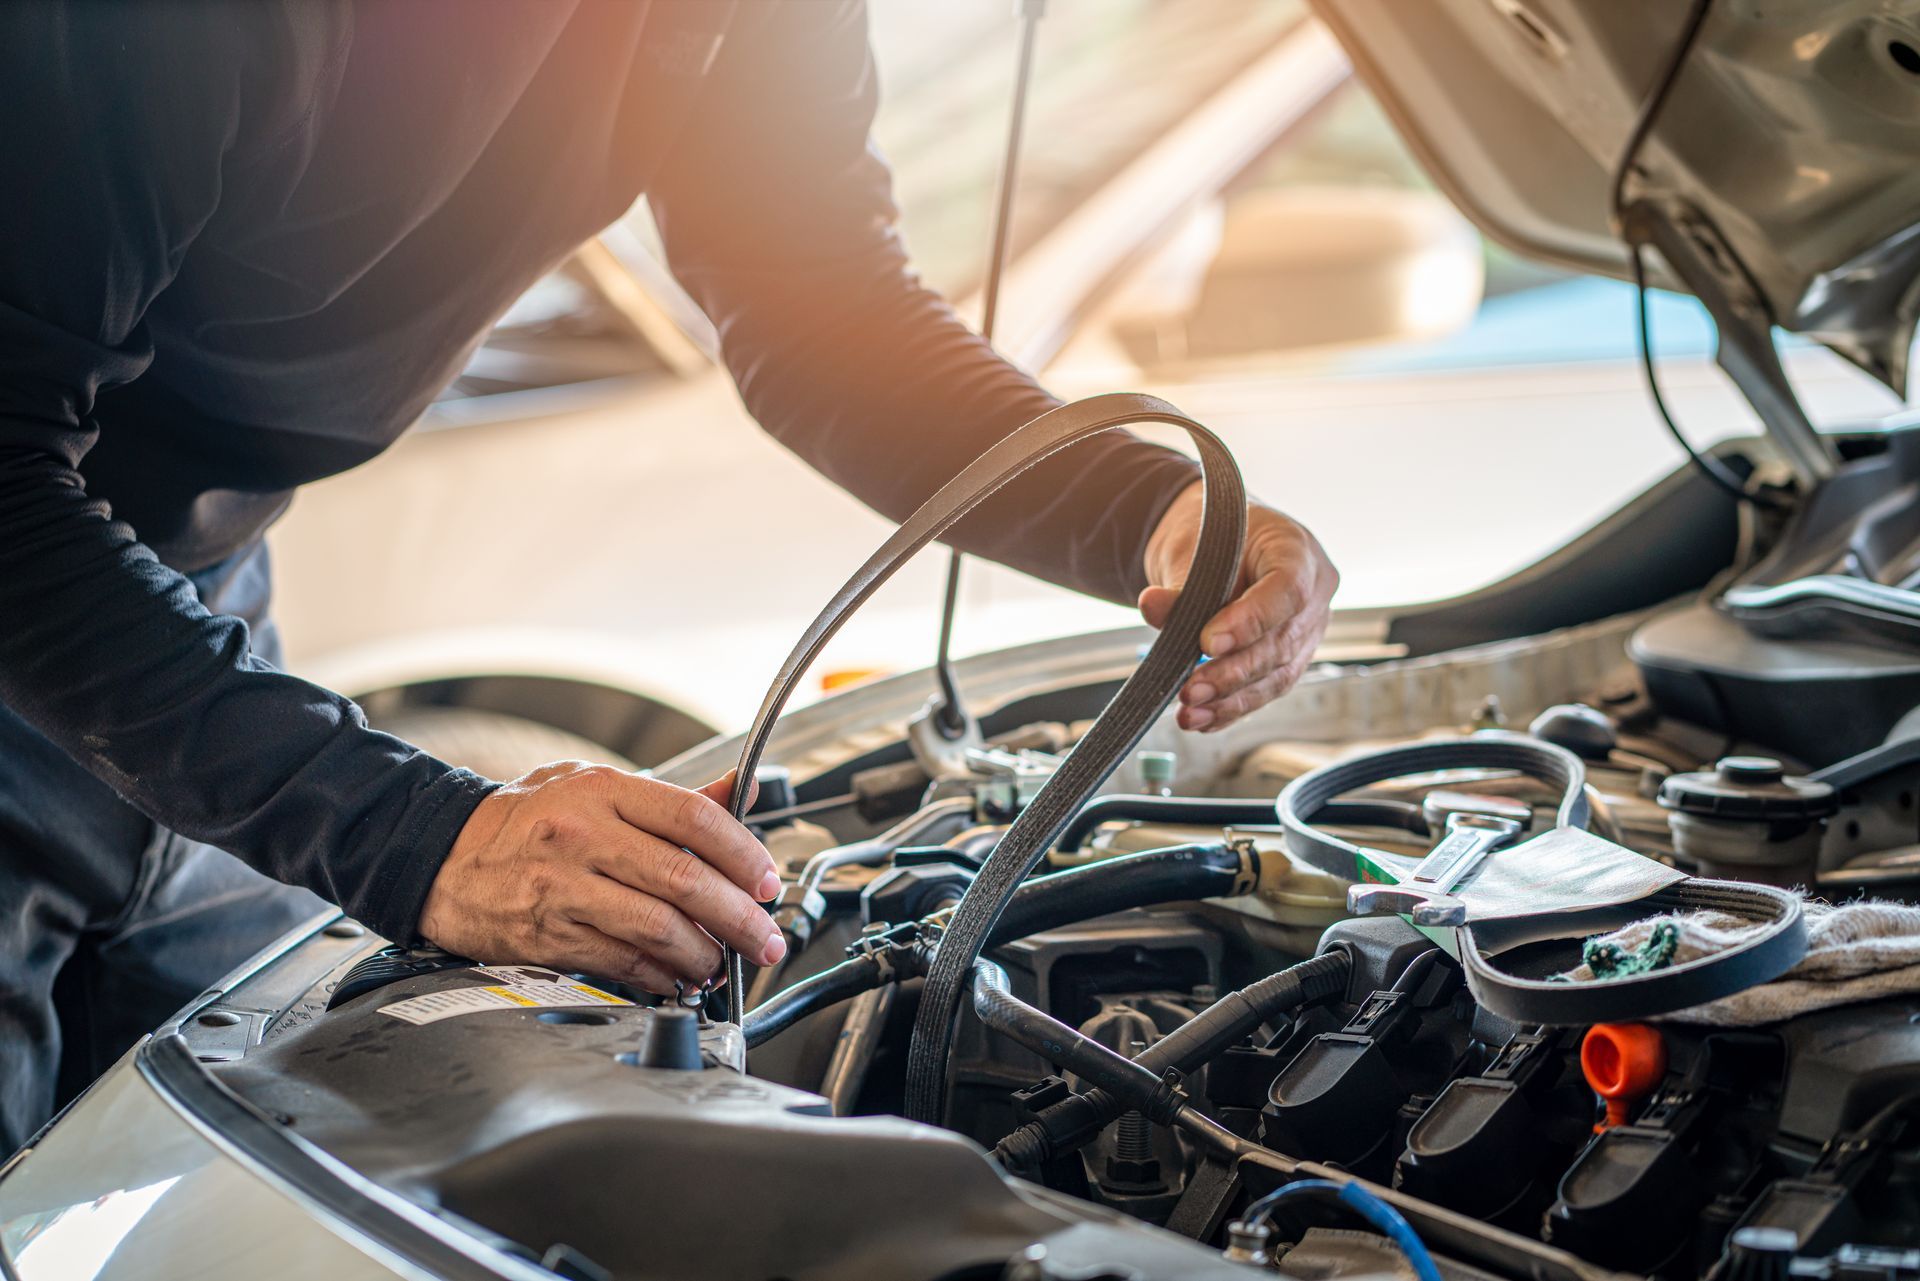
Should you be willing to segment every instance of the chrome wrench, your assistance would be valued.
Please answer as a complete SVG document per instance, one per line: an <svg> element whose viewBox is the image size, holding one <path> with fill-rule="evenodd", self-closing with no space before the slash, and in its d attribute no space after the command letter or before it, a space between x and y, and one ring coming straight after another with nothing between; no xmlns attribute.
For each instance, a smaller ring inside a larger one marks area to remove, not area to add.
<svg viewBox="0 0 1920 1281"><path fill-rule="evenodd" d="M1457 811L1447 818L1446 834L1405 881L1395 884L1354 884L1348 889L1347 909L1356 915L1407 914L1416 926L1437 927L1458 926L1466 924L1466 903L1449 893L1493 852L1516 839L1525 828L1512 819Z"/></svg>

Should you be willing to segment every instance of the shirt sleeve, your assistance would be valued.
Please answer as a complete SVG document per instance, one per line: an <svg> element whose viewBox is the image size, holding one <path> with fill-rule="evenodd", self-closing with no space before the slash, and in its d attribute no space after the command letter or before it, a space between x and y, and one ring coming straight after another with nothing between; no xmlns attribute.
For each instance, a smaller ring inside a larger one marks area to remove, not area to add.
<svg viewBox="0 0 1920 1281"><path fill-rule="evenodd" d="M913 273L902 241L887 168L867 140L878 97L863 2L816 0L808 3L742 6L742 22L726 39L687 129L648 191L674 273L716 324L725 360L748 408L771 434L815 468L888 517L899 521L999 438L1060 402L989 348ZM1129 603L1144 588L1144 544L1167 505L1198 473L1188 458L1124 433L1109 431L1046 461L987 501L953 531L953 545L1096 596Z"/></svg>
<svg viewBox="0 0 1920 1281"><path fill-rule="evenodd" d="M277 878L310 887L393 939L411 940L429 884L468 814L492 785L370 729L350 700L280 672L252 654L246 623L205 610L187 579L165 565L85 487L80 467L97 434L90 417L97 393L140 376L154 359L143 318L168 287L218 203L224 161L242 144L238 121L275 118L266 105L242 99L268 91L246 77L258 53L256 10L219 6L49 4L25 0L0 16L0 166L10 197L0 201L0 700L161 825L227 850Z"/></svg>

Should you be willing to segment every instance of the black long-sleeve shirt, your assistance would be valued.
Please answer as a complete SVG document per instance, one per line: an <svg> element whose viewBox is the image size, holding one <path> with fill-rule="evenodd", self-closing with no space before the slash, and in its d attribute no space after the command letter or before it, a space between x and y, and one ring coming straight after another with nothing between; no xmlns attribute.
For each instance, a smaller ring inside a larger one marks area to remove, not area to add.
<svg viewBox="0 0 1920 1281"><path fill-rule="evenodd" d="M300 484L366 462L411 424L517 294L645 193L661 226L673 270L714 321L746 405L777 439L862 499L897 520L998 437L1057 402L986 348L911 272L897 233L886 168L866 143L877 87L858 0L405 0L10 0L0 8L0 699L157 821L325 895L391 938L411 937L426 890L459 829L491 784L370 729L348 699L278 671L251 654L245 623L206 611L183 576L251 546ZM1136 593L1149 527L1193 471L1178 455L1111 434L1051 462L976 515L955 541L970 550L1111 599Z"/></svg>

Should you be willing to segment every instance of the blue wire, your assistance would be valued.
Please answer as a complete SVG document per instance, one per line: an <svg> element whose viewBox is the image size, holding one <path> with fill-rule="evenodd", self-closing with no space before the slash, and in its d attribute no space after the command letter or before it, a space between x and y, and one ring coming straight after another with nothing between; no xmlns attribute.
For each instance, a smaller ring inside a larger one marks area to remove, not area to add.
<svg viewBox="0 0 1920 1281"><path fill-rule="evenodd" d="M1290 1196L1312 1193L1331 1193L1375 1227L1401 1250L1413 1268L1419 1281L1443 1281L1432 1256L1405 1217L1387 1203L1356 1183L1340 1184L1330 1180L1308 1179L1286 1184L1253 1202L1243 1217L1244 1222L1255 1226L1269 1218L1280 1201Z"/></svg>

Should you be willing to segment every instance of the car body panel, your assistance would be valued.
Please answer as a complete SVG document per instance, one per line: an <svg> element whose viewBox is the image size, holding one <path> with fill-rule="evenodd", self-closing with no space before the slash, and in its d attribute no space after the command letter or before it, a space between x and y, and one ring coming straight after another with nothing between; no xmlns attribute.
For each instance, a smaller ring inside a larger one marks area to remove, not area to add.
<svg viewBox="0 0 1920 1281"><path fill-rule="evenodd" d="M1911 162L1920 145L1920 6L1905 0L1761 0L1710 6L1690 56L1638 158L1629 192L1688 211L1723 241L1766 303L1766 320L1825 342L1903 394L1920 274L1920 172ZM1627 254L1611 221L1612 177L1642 104L1682 37L1692 6L1672 0L1314 0L1317 13L1335 31L1434 179L1490 236L1527 253L1595 273L1627 275Z"/></svg>
<svg viewBox="0 0 1920 1281"><path fill-rule="evenodd" d="M0 1248L19 1281L146 1281L272 1277L296 1281L362 1281L416 1274L334 1233L299 1200L277 1189L181 1117L135 1069L131 1051L0 1182Z"/></svg>

